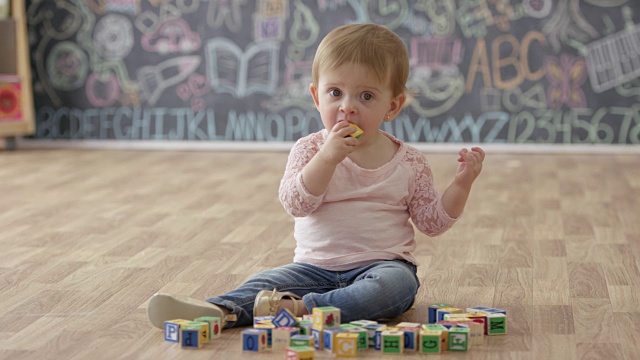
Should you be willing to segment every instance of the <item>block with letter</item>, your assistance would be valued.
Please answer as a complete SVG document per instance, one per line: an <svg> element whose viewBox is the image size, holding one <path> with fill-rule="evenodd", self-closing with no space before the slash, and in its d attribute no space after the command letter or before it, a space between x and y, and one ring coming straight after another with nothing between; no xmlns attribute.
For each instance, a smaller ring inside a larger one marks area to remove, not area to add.
<svg viewBox="0 0 640 360"><path fill-rule="evenodd" d="M254 326L258 324L272 324L275 316L257 316L259 317L254 317Z"/></svg>
<svg viewBox="0 0 640 360"><path fill-rule="evenodd" d="M348 332L338 333L336 336L335 350L334 353L337 357L357 357L358 353L358 334L352 333Z"/></svg>
<svg viewBox="0 0 640 360"><path fill-rule="evenodd" d="M469 336L469 328L457 327L449 329L449 338L448 351L468 351L470 345Z"/></svg>
<svg viewBox="0 0 640 360"><path fill-rule="evenodd" d="M210 341L209 336L209 323L207 322L191 321L187 323L186 322L186 326L194 326L199 327L200 331L200 339L199 339L202 344L207 343Z"/></svg>
<svg viewBox="0 0 640 360"><path fill-rule="evenodd" d="M341 313L339 308L328 306L326 307L318 307L312 309L313 319L313 327L319 330L323 330L333 328L338 328L341 323Z"/></svg>
<svg viewBox="0 0 640 360"><path fill-rule="evenodd" d="M471 322L457 323L457 327L469 328L469 341L471 345L482 345L484 338L484 324L479 322L469 321Z"/></svg>
<svg viewBox="0 0 640 360"><path fill-rule="evenodd" d="M313 329L311 329L311 333L313 337L314 341L314 345L315 349L319 350L323 350L324 348L324 335L323 330Z"/></svg>
<svg viewBox="0 0 640 360"><path fill-rule="evenodd" d="M185 324L180 327L181 345L182 349L197 349L202 348L204 343L203 338L206 338L207 334L203 334L205 326L209 325L191 325Z"/></svg>
<svg viewBox="0 0 640 360"><path fill-rule="evenodd" d="M260 352L266 349L267 345L267 331L263 329L247 329L242 331L243 345L243 351L252 352Z"/></svg>
<svg viewBox="0 0 640 360"><path fill-rule="evenodd" d="M389 330L390 330L390 328L384 325L374 330L376 331L375 332L374 339L374 349L380 351L382 347L382 332Z"/></svg>
<svg viewBox="0 0 640 360"><path fill-rule="evenodd" d="M437 310L442 308L451 307L453 306L450 304L441 303L439 304L434 304L428 305L428 323L431 324L435 324L437 321Z"/></svg>
<svg viewBox="0 0 640 360"><path fill-rule="evenodd" d="M485 312L485 311L490 309L490 308L479 306L475 306L477 307L468 308L466 309L466 313L470 313L473 314L481 312Z"/></svg>
<svg viewBox="0 0 640 360"><path fill-rule="evenodd" d="M403 331L398 330L392 331L386 330L381 333L381 352L389 354L399 354L404 352L404 335Z"/></svg>
<svg viewBox="0 0 640 360"><path fill-rule="evenodd" d="M297 326L300 330L300 334L305 335L312 335L312 324L313 324L312 320L306 320L302 319L304 320L298 320L298 322Z"/></svg>
<svg viewBox="0 0 640 360"><path fill-rule="evenodd" d="M385 325L375 323L377 324L372 324L363 326L364 329L367 330L368 342L368 347L371 348L376 348L376 335L379 331L380 334L383 328L384 330L386 327Z"/></svg>
<svg viewBox="0 0 640 360"><path fill-rule="evenodd" d="M440 324L425 324L424 326L423 324L423 329L433 331L439 331L441 334L441 351L447 351L448 349L448 340L449 342L448 335L449 329L446 327Z"/></svg>
<svg viewBox="0 0 640 360"><path fill-rule="evenodd" d="M208 316L204 316L195 319L196 322L204 322L209 323L208 340L219 338L221 335L222 323L222 319L219 317Z"/></svg>
<svg viewBox="0 0 640 360"><path fill-rule="evenodd" d="M314 347L314 340L312 335L307 335L297 334L292 336L290 342L290 346L301 346Z"/></svg>
<svg viewBox="0 0 640 360"><path fill-rule="evenodd" d="M286 349L285 353L286 355L286 360L313 360L315 357L315 351L312 347L304 346L291 346Z"/></svg>
<svg viewBox="0 0 640 360"><path fill-rule="evenodd" d="M404 322L400 322L402 323L398 323L395 327L401 330L404 330L404 328L418 328L422 325L420 323Z"/></svg>
<svg viewBox="0 0 640 360"><path fill-rule="evenodd" d="M299 334L299 329L295 327L282 327L278 328L274 328L272 331L272 347L274 351L281 351L285 349L290 346L292 336Z"/></svg>
<svg viewBox="0 0 640 360"><path fill-rule="evenodd" d="M499 313L489 313L485 316L487 316L487 335L491 336L496 335L507 335L507 318L505 314Z"/></svg>
<svg viewBox="0 0 640 360"><path fill-rule="evenodd" d="M374 325L379 324L375 321L367 320L358 320L354 321L351 321L350 324L358 326L364 328L368 325Z"/></svg>
<svg viewBox="0 0 640 360"><path fill-rule="evenodd" d="M461 314L463 313L462 309L451 307L444 307L446 308L441 308L436 311L436 323L440 321L444 320L444 315L447 314Z"/></svg>
<svg viewBox="0 0 640 360"><path fill-rule="evenodd" d="M359 350L363 350L368 348L368 334L367 330L361 327L356 326L356 327L345 329L352 333L354 333L358 335L358 346Z"/></svg>
<svg viewBox="0 0 640 360"><path fill-rule="evenodd" d="M432 330L423 330L420 332L419 347L419 353L441 353L441 348L442 340L441 342L442 335L442 331Z"/></svg>
<svg viewBox="0 0 640 360"><path fill-rule="evenodd" d="M278 312L272 321L273 325L277 327L286 327L295 326L297 323L297 319L291 311L285 308L284 308Z"/></svg>
<svg viewBox="0 0 640 360"><path fill-rule="evenodd" d="M267 347L271 347L272 346L273 336L273 330L277 327L273 324L270 324L266 323L264 324L258 324L254 325L255 330L256 329L262 329L267 331Z"/></svg>
<svg viewBox="0 0 640 360"><path fill-rule="evenodd" d="M348 331L345 329L338 328L334 329L328 329L322 330L323 337L324 339L323 348L328 351L335 353L336 345L337 335L341 333L345 333ZM318 329L313 329L318 331Z"/></svg>
<svg viewBox="0 0 640 360"><path fill-rule="evenodd" d="M418 350L419 346L418 341L419 343L419 339L420 327L405 327L401 329L404 333L404 349L414 351Z"/></svg>
<svg viewBox="0 0 640 360"><path fill-rule="evenodd" d="M164 321L164 337L165 341L173 342L177 343L180 342L180 326L189 322L189 320L181 319L176 319L174 320Z"/></svg>

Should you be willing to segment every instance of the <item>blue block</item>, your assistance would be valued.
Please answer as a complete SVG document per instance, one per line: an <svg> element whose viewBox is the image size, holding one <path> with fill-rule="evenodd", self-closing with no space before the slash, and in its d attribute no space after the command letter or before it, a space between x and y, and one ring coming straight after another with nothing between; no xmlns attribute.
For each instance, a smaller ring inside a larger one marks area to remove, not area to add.
<svg viewBox="0 0 640 360"><path fill-rule="evenodd" d="M182 347L189 348L198 348L199 346L199 335L200 335L198 330L183 330L182 333L183 336L182 341Z"/></svg>
<svg viewBox="0 0 640 360"><path fill-rule="evenodd" d="M416 337L416 333L412 332L404 332L404 349L409 350L416 350L417 341Z"/></svg>
<svg viewBox="0 0 640 360"><path fill-rule="evenodd" d="M263 329L247 329L242 332L243 340L243 351L257 352L261 351L261 341L264 341L264 344L262 344L262 348L266 346L267 331Z"/></svg>
<svg viewBox="0 0 640 360"><path fill-rule="evenodd" d="M273 324L277 327L284 327L295 326L297 320L290 312L285 309L281 309L277 314L273 320Z"/></svg>
<svg viewBox="0 0 640 360"><path fill-rule="evenodd" d="M164 324L164 337L165 341L173 342L177 343L179 342L180 326L180 325L176 323L166 322Z"/></svg>

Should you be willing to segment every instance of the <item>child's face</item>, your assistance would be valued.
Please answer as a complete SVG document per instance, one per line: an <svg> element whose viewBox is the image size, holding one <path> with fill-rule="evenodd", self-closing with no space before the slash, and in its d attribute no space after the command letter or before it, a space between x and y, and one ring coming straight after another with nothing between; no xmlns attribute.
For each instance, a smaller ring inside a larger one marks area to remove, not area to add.
<svg viewBox="0 0 640 360"><path fill-rule="evenodd" d="M318 81L318 88L311 84L310 89L316 106L320 112L323 124L329 132L338 121L346 121L356 124L365 132L359 140L364 141L377 135L379 127L383 121L389 121L394 118L405 100L403 95L393 98L392 90L390 86L389 75L384 83L379 82L376 77L364 66L348 63L334 69L321 71ZM389 119L385 118L389 115Z"/></svg>

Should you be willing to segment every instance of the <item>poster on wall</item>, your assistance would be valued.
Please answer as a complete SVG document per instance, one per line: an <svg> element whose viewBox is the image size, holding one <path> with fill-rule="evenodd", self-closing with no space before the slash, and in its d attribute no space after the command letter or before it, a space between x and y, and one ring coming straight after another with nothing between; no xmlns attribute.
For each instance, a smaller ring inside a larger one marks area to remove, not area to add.
<svg viewBox="0 0 640 360"><path fill-rule="evenodd" d="M353 23L376 23L391 29L402 38L409 54L411 67L408 86L415 94L395 121L383 124L382 129L407 142L442 143L640 144L640 2L629 0L338 0L92 0L28 1L27 5L36 110L37 139L84 139L291 142L323 128L308 90L314 53L321 39L336 26Z"/></svg>

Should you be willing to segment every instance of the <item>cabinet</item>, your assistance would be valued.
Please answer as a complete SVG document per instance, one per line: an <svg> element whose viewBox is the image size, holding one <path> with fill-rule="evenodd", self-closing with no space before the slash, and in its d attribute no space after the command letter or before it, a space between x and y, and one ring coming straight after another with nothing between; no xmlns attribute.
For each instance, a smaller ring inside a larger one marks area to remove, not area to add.
<svg viewBox="0 0 640 360"><path fill-rule="evenodd" d="M12 149L16 146L15 137L23 135L32 135L35 131L35 125L31 70L29 54L29 46L27 30L25 0L11 0L11 16L7 19L0 19L0 33L3 38L0 42L0 91L0 139L7 139L7 148Z"/></svg>

